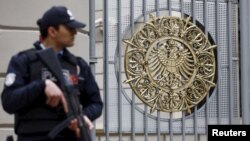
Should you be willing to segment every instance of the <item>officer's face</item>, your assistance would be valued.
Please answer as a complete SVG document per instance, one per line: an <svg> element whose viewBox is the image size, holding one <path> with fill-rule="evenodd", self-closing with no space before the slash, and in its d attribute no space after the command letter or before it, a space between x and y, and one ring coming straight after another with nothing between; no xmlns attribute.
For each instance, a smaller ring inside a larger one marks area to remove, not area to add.
<svg viewBox="0 0 250 141"><path fill-rule="evenodd" d="M59 27L57 31L56 30L55 38L54 38L58 45L62 47L69 47L74 45L74 40L75 36L77 33L76 29L68 27L64 25L59 25Z"/></svg>

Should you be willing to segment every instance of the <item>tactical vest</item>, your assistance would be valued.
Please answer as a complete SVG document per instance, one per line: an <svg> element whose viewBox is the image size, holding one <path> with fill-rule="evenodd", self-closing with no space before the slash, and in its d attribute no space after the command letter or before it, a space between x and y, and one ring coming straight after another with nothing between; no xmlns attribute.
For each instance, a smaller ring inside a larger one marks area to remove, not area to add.
<svg viewBox="0 0 250 141"><path fill-rule="evenodd" d="M55 108L49 107L51 106L46 105L46 97L44 93L43 93L40 98L33 102L26 108L20 112L15 115L15 130L18 135L25 135L39 133L39 134L43 133L47 133L50 131L57 125L66 118L66 116L63 110L63 107L61 106ZM29 61L29 74L29 83L35 80L41 80L50 79L56 83L57 84L58 84L56 79L54 78L52 74L38 58L35 54L37 50L35 49L31 49L24 52L28 57ZM77 76L76 59L73 55L70 55L64 58L62 54L61 56L63 57L59 57L59 62L60 62L63 69L63 75L69 77L73 76ZM35 94L36 90L34 90Z"/></svg>

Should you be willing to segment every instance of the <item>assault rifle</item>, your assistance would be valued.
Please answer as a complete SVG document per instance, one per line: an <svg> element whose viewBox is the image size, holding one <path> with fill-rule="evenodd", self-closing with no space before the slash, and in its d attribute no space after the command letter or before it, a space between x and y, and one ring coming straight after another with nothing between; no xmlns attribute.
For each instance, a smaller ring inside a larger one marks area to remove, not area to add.
<svg viewBox="0 0 250 141"><path fill-rule="evenodd" d="M67 127L70 121L75 118L78 119L78 126L80 130L80 134L81 136L80 141L91 141L91 136L90 138L88 127L87 129L86 124L83 117L82 107L78 98L78 94L73 85L71 81L64 77L62 72L62 68L55 53L52 48L47 48L49 49L42 50L38 52L37 53L38 58L40 59L43 64L47 67L57 80L59 82L59 86L63 92L66 99L68 105L68 109L67 118L63 122L58 125L48 134L49 138L54 139L57 134Z"/></svg>

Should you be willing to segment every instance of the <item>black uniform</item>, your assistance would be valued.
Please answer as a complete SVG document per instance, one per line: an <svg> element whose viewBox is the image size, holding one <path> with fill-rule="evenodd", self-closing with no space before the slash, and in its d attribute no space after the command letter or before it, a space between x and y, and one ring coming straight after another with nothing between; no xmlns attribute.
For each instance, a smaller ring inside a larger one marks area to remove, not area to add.
<svg viewBox="0 0 250 141"><path fill-rule="evenodd" d="M30 57L34 50L41 50L40 42L34 43L35 49L31 49L23 51L12 57L8 67L4 89L2 93L2 104L5 111L11 114L15 113L15 132L18 136L18 141L48 141L47 134L57 125L66 118L66 116L61 105L55 108L46 105L46 97L44 93L45 85L45 79L50 79L56 83L58 82L37 57ZM80 93L80 101L83 106L83 112L92 121L101 116L103 104L100 97L99 89L88 65L84 60L71 54L66 48L59 55L59 60L63 69L63 73L66 77L71 78L72 82L79 91ZM64 129L56 138L55 141L59 140L61 141L68 140L73 141L75 137L74 133L68 129Z"/></svg>

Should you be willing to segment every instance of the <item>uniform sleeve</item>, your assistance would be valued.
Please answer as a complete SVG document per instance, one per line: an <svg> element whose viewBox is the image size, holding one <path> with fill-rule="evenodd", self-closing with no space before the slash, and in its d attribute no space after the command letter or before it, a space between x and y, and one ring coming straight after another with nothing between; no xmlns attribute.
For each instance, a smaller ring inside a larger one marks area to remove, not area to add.
<svg viewBox="0 0 250 141"><path fill-rule="evenodd" d="M40 80L29 82L28 65L28 57L24 54L20 54L13 56L10 61L6 75L4 86L1 97L2 103L2 105L5 111L11 114L19 111L28 106L36 99L42 96L44 89L45 85L44 81Z"/></svg>
<svg viewBox="0 0 250 141"><path fill-rule="evenodd" d="M99 88L92 73L90 68L87 63L83 60L78 58L78 63L80 68L79 81L79 87L81 95L80 94L80 99L81 103L83 106L83 113L88 116L89 119L93 121L101 115L103 106L103 103L101 99Z"/></svg>

